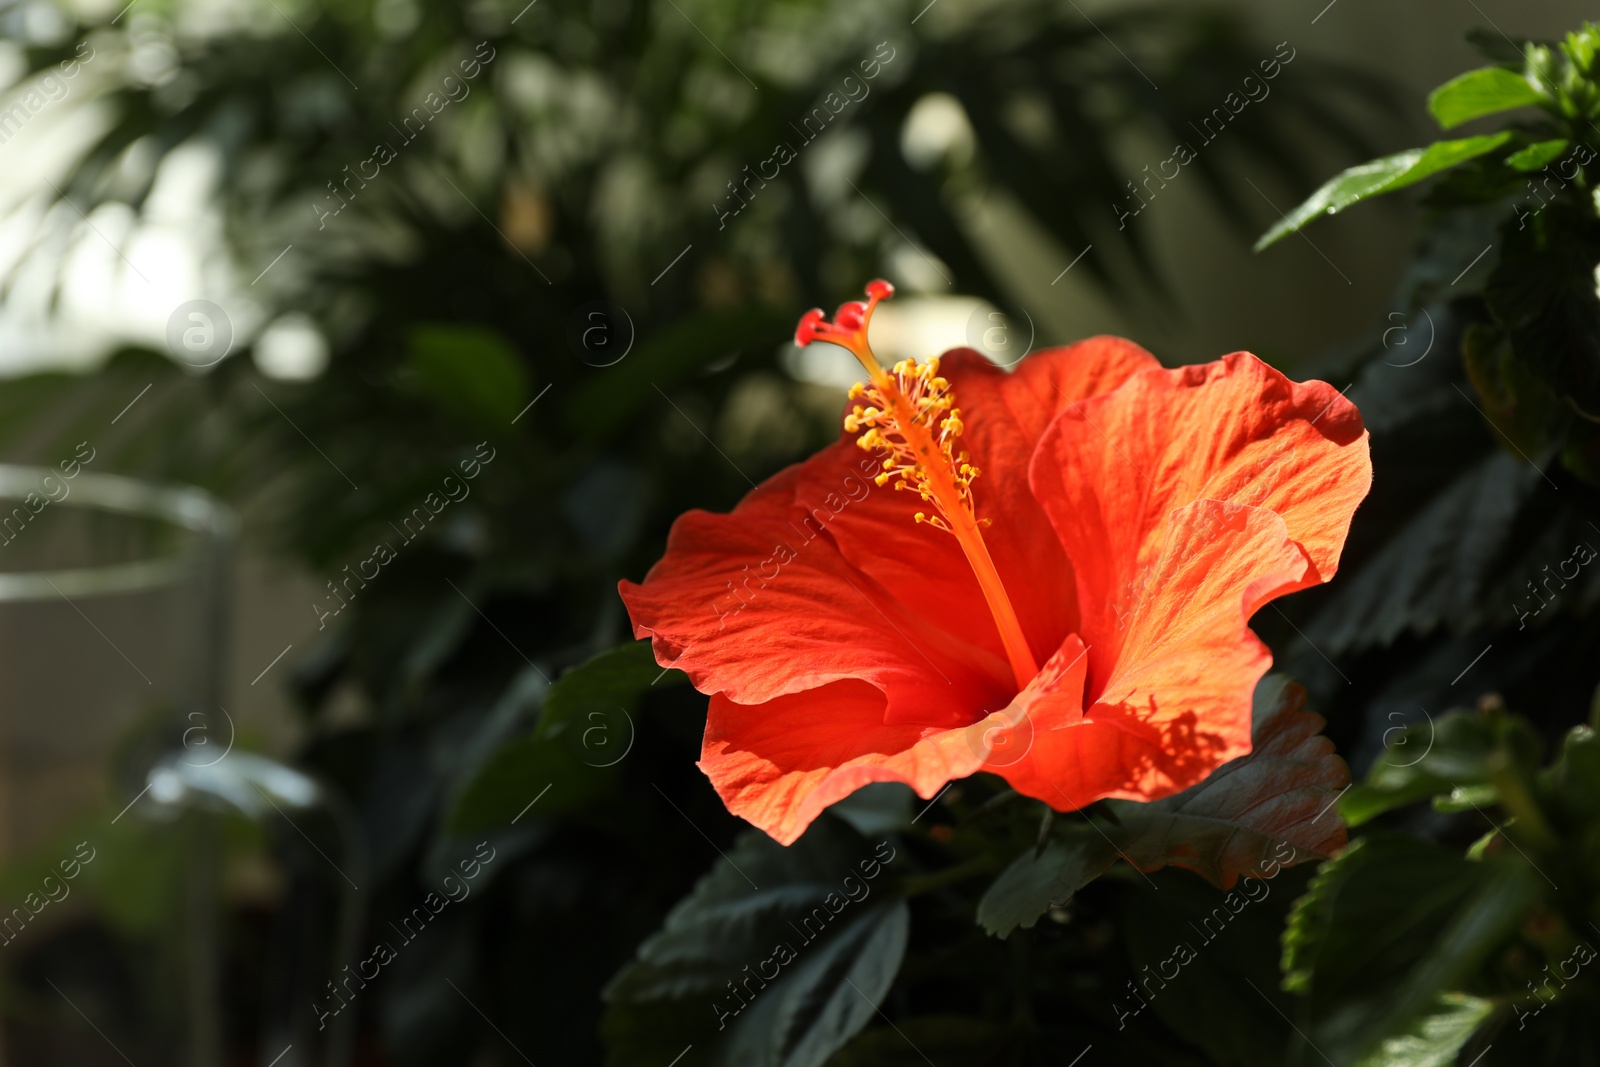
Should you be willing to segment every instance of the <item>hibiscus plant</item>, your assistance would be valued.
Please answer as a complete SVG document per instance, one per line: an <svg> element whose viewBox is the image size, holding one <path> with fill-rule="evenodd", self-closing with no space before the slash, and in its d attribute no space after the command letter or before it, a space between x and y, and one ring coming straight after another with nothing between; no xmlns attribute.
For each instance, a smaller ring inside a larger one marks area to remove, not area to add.
<svg viewBox="0 0 1600 1067"><path fill-rule="evenodd" d="M711 696L700 766L730 811L754 825L608 987L608 1035L622 1062L646 1062L647 1048L703 1045L711 1063L913 1062L929 1048L973 1062L1070 1062L1104 1045L1118 1061L1364 1064L1595 1062L1600 924L1600 754L1593 723L1548 702L1593 687L1595 527L1600 236L1594 192L1597 27L1550 45L1483 42L1495 63L1437 89L1428 108L1445 129L1511 111L1538 116L1517 126L1400 153L1341 173L1260 239L1263 249L1317 217L1432 178L1424 245L1393 326L1356 358L1326 364L1351 386L1291 382L1246 353L1170 372L1133 344L1107 337L1034 353L1008 375L967 350L882 368L866 337L885 282L832 316L806 314L795 340L844 346L862 363L836 445L760 484L726 516L691 511L673 527L663 560L621 594L657 662ZM1356 785L1294 682L1264 675L1272 658L1246 625L1273 598L1333 582L1260 620L1327 707L1369 725L1345 730L1367 770ZM1382 487L1383 456L1416 446L1433 436L1397 482ZM1001 998L1010 1012L972 1011L941 986ZM1370 427L1380 487L1362 528ZM865 876L851 865L876 844L898 860ZM1508 711L1502 691L1547 705L1533 722ZM1118 926L1123 957L1085 972ZM1353 516L1352 576L1335 579ZM886 1001L901 1008L888 1027L868 1028ZM1475 707L1431 714L1476 692ZM976 941L970 921L1007 947Z"/></svg>
<svg viewBox="0 0 1600 1067"><path fill-rule="evenodd" d="M92 374L37 373L0 390L0 438L19 452L92 438L119 473L199 483L240 506L256 539L325 579L373 559L391 521L468 462L483 475L354 598L316 601L317 637L278 667L304 715L291 762L336 797L365 862L357 910L327 891L329 826L228 827L225 852L275 874L268 891L226 898L227 1000L239 1058L291 1044L312 1063L605 1062L620 1067L854 1067L898 1064L1417 1067L1600 1062L1600 702L1600 565L1600 221L1600 30L1549 43L1475 37L1491 65L1448 82L1428 102L1447 139L1346 170L1271 228L1261 246L1382 193L1422 190L1419 245L1391 315L1354 346L1279 369L1243 351L1184 368L1113 336L1042 349L1003 370L969 349L880 363L868 333L913 238L958 291L1005 307L1012 295L968 227L975 192L999 194L1062 249L1102 241L1132 206L1115 147L1134 124L1167 141L1230 96L1227 138L1191 159L1204 200L1254 235L1263 206L1230 177L1230 153L1300 191L1316 186L1299 134L1366 159L1389 98L1368 79L1304 53L1248 108L1235 89L1273 48L1212 14L1006 0L978 5L765 0L282 4L190 24L180 6L147 2L52 23L31 3L0 16L31 34L12 67L80 72L72 100L98 108L39 208L27 267L67 249L87 218L144 220L169 155L211 152L217 269L241 280L241 351L200 375L133 341ZM165 936L191 859L164 827L111 818L144 786L153 740L121 753L92 896L123 950L111 995L159 1034L144 1048L173 1048L184 940ZM327 986L437 885L443 859L480 842L496 856L471 889L336 1013ZM9 1029L80 971L77 941L19 946ZM277 379L248 318L316 324L330 356L319 381ZM1083 260L1112 298L1160 286L1148 227L1126 227L1124 256ZM826 397L791 374L832 344L855 357L860 384ZM831 97L828 140L790 167L788 123ZM385 155L372 136L432 94L428 131ZM909 128L958 110L968 123L936 153L907 152ZM471 61L471 95L432 92ZM597 311L620 355L585 340Z"/></svg>

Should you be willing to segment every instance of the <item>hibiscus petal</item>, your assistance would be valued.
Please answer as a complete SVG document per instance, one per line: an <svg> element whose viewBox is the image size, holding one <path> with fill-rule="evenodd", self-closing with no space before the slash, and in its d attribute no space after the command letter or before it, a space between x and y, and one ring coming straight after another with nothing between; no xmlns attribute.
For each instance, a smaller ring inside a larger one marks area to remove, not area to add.
<svg viewBox="0 0 1600 1067"><path fill-rule="evenodd" d="M1030 482L1076 567L1080 633L1090 646L1090 696L1102 690L1119 658L1130 615L1148 598L1183 594L1159 586L1152 577L1164 543L1169 512L1204 498L1270 509L1284 519L1290 538L1304 550L1309 564L1294 589L1325 582L1334 574L1353 512L1371 484L1366 432L1354 406L1325 382L1295 383L1246 352L1210 364L1140 373L1114 391L1090 399L1056 417L1041 440L1030 468Z"/></svg>
<svg viewBox="0 0 1600 1067"><path fill-rule="evenodd" d="M1132 341L1104 334L1068 345L1037 350L1018 363L1013 372L1005 373L971 349L956 349L942 357L941 371L954 382L973 382L973 387L987 386L1004 407L1008 424L994 443L982 446L988 463L1014 462L1016 473L1025 473L1032 449L1057 414L1086 399L1114 390L1139 372L1162 369L1156 357ZM988 394L977 400L987 413L992 406Z"/></svg>
<svg viewBox="0 0 1600 1067"><path fill-rule="evenodd" d="M864 460L875 472L880 461L856 446L849 435L805 464L794 493L795 502L809 514L807 529L823 528L847 561L896 596L911 612L961 644L984 650L997 666L993 687L995 695L988 703L969 709L976 715L1003 702L1012 680L999 635L977 582L954 536L914 520L915 512L930 509L915 493L897 492L893 485L877 486L871 476L863 477L859 464ZM891 709L891 722L900 709Z"/></svg>
<svg viewBox="0 0 1600 1067"><path fill-rule="evenodd" d="M1039 734L1076 726L1084 721L1084 687L1087 670L1087 648L1076 634L1069 636L1041 668L1039 672L1006 708L967 728L967 732L984 757L984 769L999 773L1028 757Z"/></svg>
<svg viewBox="0 0 1600 1067"><path fill-rule="evenodd" d="M1038 662L1055 653L1059 642L1078 627L1075 588L1068 556L1058 548L1048 520L1030 489L1027 472L1037 444L1053 420L1089 398L1114 390L1139 373L1160 369L1160 362L1144 348L1122 338L1102 336L1029 354L1008 374L971 350L956 350L941 358L941 373L952 382L957 403L967 420L963 443L982 473L974 485L978 516L991 520L983 535Z"/></svg>
<svg viewBox="0 0 1600 1067"><path fill-rule="evenodd" d="M1248 628L1248 619L1263 603L1300 583L1309 566L1307 556L1291 538L1283 518L1271 510L1202 499L1172 511L1159 534L1159 555L1151 569L1149 592L1129 613L1121 640L1121 654L1078 726L1036 733L1032 749L1012 766L996 768L1018 791L1069 811L1104 797L1145 800L1166 796L1195 784L1220 765L1250 751L1253 691L1272 660L1269 652Z"/></svg>
<svg viewBox="0 0 1600 1067"><path fill-rule="evenodd" d="M767 480L726 516L693 510L677 519L669 535L667 551L639 586L624 580L619 587L639 637L652 637L658 663L685 671L697 689L750 705L843 679L858 678L876 685L901 720L949 726L966 725L1010 696L1000 686L1008 671L1002 658L958 641L913 611L841 556L831 537L796 504L795 491L808 465L829 461L816 457ZM922 527L922 536L946 536Z"/></svg>
<svg viewBox="0 0 1600 1067"><path fill-rule="evenodd" d="M1054 417L1082 400L1115 388L1139 372L1161 368L1155 357L1134 343L1115 337L1095 337L1072 345L1035 351L1009 373L971 349L954 349L941 356L940 374L949 380L966 425L961 443L982 472L973 489L979 516L991 519L984 538L1037 660L1044 661L1077 623L1072 569L1027 481L1028 464L1038 441ZM914 611L960 639L1004 659L1000 638L973 574L953 536L913 523L912 514L929 507L912 495L872 487L863 500L847 505L830 530L845 558L889 588ZM795 497L814 508L838 493L864 452L851 449L833 454L830 462L810 462Z"/></svg>
<svg viewBox="0 0 1600 1067"><path fill-rule="evenodd" d="M711 697L700 765L730 811L754 824L784 845L793 842L826 807L872 782L895 781L906 783L924 799L932 798L948 781L973 774L982 764L981 748L966 730L884 724L885 701L882 692L861 682L839 682L784 696L753 706L738 704L719 692Z"/></svg>

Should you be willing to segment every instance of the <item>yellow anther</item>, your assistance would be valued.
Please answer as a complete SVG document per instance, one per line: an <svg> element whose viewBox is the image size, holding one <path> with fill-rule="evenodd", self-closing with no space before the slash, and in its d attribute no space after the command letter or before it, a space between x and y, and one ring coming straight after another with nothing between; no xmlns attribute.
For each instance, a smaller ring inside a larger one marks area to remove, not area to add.
<svg viewBox="0 0 1600 1067"><path fill-rule="evenodd" d="M897 361L891 374L878 369L868 383L857 383L851 390L851 396L868 402L854 407L844 420L845 431L859 434L858 445L865 450L884 452L883 473L875 479L880 486L893 482L896 488L909 488L938 509L939 514L922 520L953 532L949 510L952 506L965 513L964 528L974 520L971 484L978 472L955 442L966 428L950 392L950 382L939 375L937 358L921 363L909 358ZM912 426L902 424L909 416Z"/></svg>
<svg viewBox="0 0 1600 1067"><path fill-rule="evenodd" d="M1030 646L979 529L990 523L976 516L971 484L980 473L957 443L966 428L951 394L951 383L939 374L940 360L901 359L889 372L877 360L867 342L867 329L874 307L893 291L887 282L876 281L867 287L868 302L843 306L832 323L818 309L807 313L796 330L796 343L803 346L819 339L842 346L858 359L869 378L850 387L850 400L866 400L866 406L854 406L844 419L845 431L856 435L858 447L880 455L883 470L873 479L878 487L893 483L896 490L911 489L934 510L914 512L914 520L953 535L967 561L992 615L1019 691L1038 671Z"/></svg>

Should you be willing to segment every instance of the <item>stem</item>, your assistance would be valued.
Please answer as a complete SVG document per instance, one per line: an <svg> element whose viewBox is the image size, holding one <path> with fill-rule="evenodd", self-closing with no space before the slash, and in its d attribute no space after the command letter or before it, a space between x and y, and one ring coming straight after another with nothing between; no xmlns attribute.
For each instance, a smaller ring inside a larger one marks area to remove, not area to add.
<svg viewBox="0 0 1600 1067"><path fill-rule="evenodd" d="M1514 817L1514 825L1520 836L1537 850L1548 853L1559 847L1560 839L1548 823L1512 758L1502 752L1491 759L1489 776L1496 789L1501 806Z"/></svg>

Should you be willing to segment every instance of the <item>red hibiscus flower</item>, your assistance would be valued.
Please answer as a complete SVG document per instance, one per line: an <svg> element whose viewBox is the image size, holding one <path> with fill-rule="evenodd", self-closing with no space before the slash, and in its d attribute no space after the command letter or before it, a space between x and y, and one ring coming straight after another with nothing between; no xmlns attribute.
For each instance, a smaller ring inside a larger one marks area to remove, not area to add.
<svg viewBox="0 0 1600 1067"><path fill-rule="evenodd" d="M1183 790L1250 748L1252 692L1272 659L1247 622L1268 601L1333 577L1352 515L1371 484L1367 436L1357 409L1325 382L1294 383L1247 352L1170 371L1133 343L1107 336L1033 354L1008 374L968 349L884 370L867 347L867 321L892 288L879 280L827 322L819 309L802 318L795 342L828 341L851 350L869 374L853 391L841 441L754 488L729 515L690 511L673 524L665 556L640 584L619 585L639 638L650 636L659 663L681 669L711 700L700 765L732 812L788 844L826 807L872 781L902 781L928 799L951 780L988 769L1020 791L1065 811L1108 797L1150 801Z"/></svg>

